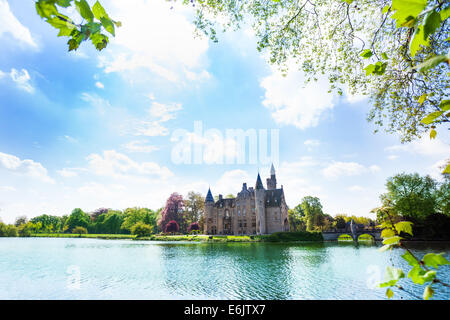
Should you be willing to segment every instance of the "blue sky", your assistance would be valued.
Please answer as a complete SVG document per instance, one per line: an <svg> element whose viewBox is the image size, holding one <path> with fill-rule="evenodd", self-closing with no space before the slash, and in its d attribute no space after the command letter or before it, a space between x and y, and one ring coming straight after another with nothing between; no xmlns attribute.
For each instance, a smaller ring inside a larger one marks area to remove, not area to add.
<svg viewBox="0 0 450 320"><path fill-rule="evenodd" d="M326 212L332 215L340 213L370 216L369 210L377 206L387 178L399 172L418 172L439 178L439 166L449 155L448 134L444 130L438 131L438 139L431 141L426 137L409 144L401 145L398 136L381 133L373 134L374 126L365 120L370 106L364 97L338 97L328 93L326 82L321 80L304 88L302 84L303 76L293 65L287 77L282 77L277 69L267 64L263 56L255 50L255 40L248 28L220 35L218 44L193 36L192 12L189 8L175 6L172 11L166 1L121 0L103 0L102 3L111 16L124 23L105 50L97 52L87 43L83 43L77 52L67 52L66 38L56 38L57 31L40 19L36 13L32 1L0 0L0 147L0 216L3 221L12 222L16 216L25 214L30 217L45 213L57 215L68 214L76 206L90 212L101 206L122 209L133 206L161 208L172 191L184 194L191 190L205 194L210 185L214 195L239 192L244 181L253 186L259 169L264 180L268 176L270 164L264 162L237 164L211 163L223 156L232 155L236 140L225 140L223 148L214 135L197 136L193 133L195 121L201 121L204 130L213 129L224 135L227 129L279 130L279 152L275 160L278 182L283 185L289 207L294 207L305 195L319 196ZM177 144L173 135L179 129L190 131L189 137L200 144L204 151L203 164L178 164L173 161L173 151Z"/></svg>

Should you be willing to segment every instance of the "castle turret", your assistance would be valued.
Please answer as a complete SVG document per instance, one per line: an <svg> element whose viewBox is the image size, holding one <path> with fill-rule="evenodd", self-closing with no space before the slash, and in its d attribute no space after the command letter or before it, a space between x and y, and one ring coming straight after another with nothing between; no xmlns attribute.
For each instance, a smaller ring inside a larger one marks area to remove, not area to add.
<svg viewBox="0 0 450 320"><path fill-rule="evenodd" d="M205 213L204 232L206 234L208 234L211 228L210 221L214 220L213 219L213 218L214 199L210 189L210 187L207 194L207 195L205 199Z"/></svg>
<svg viewBox="0 0 450 320"><path fill-rule="evenodd" d="M267 179L267 189L270 190L275 190L277 184L276 179L275 169L272 162L271 170L270 173L271 177Z"/></svg>
<svg viewBox="0 0 450 320"><path fill-rule="evenodd" d="M255 189L255 211L256 215L257 233L260 234L265 234L266 232L265 209L264 201L265 195L265 190L262 183L259 173L258 174Z"/></svg>

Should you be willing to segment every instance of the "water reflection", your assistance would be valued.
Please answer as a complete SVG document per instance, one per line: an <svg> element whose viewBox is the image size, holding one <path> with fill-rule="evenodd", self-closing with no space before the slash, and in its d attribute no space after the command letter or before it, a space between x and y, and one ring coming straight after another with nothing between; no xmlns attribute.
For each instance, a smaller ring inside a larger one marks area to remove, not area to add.
<svg viewBox="0 0 450 320"><path fill-rule="evenodd" d="M387 266L392 264L409 272L410 267L401 257L403 250L393 250L391 254L378 252L379 243L303 243L289 244L267 243L173 243L139 242L127 240L66 239L10 239L0 238L0 299L384 299L384 289L369 289L367 285L370 270L378 270L382 276ZM427 252L444 253L450 259L449 243L407 243L420 258ZM402 279L402 286L412 293L396 293L396 298L413 299L422 295L423 287L412 285L410 280ZM67 269L74 265L80 270L80 287L77 291L67 288ZM446 299L450 298L450 288L436 286L436 299ZM450 283L450 266L444 266L438 270L438 278Z"/></svg>

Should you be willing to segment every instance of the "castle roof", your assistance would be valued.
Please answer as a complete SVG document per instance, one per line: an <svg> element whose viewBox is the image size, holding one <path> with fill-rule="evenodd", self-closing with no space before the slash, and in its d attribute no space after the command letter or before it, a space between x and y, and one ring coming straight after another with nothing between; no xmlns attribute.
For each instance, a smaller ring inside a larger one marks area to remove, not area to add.
<svg viewBox="0 0 450 320"><path fill-rule="evenodd" d="M205 201L206 202L214 202L214 199L211 192L211 191L209 187L208 191Z"/></svg>
<svg viewBox="0 0 450 320"><path fill-rule="evenodd" d="M282 199L284 195L283 189L277 189L273 190L267 190L265 193L265 206L268 207L280 207L282 202Z"/></svg>
<svg viewBox="0 0 450 320"><path fill-rule="evenodd" d="M261 180L260 174L258 173L256 184L255 189L264 189L264 187Z"/></svg>
<svg viewBox="0 0 450 320"><path fill-rule="evenodd" d="M273 164L272 162L270 173L271 175L275 175L275 169Z"/></svg>

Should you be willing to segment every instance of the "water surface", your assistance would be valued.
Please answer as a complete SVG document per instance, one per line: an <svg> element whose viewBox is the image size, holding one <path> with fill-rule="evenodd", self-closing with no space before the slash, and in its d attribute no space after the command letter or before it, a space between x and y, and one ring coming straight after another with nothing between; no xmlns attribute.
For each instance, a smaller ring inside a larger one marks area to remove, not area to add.
<svg viewBox="0 0 450 320"><path fill-rule="evenodd" d="M384 289L373 289L373 284L383 276L386 266L394 264L408 270L408 266L401 258L402 250L395 250L390 254L377 251L378 245L362 245L330 243L310 243L292 244L270 243L176 243L144 241L55 238L0 238L0 299L384 299ZM445 252L446 259L450 259L450 244L424 244L412 250L420 256L429 252ZM421 297L424 286L413 286L410 280L401 283L408 292L395 292L398 299L416 299ZM435 287L436 299L450 299L450 289L439 285ZM443 266L438 271L439 278L450 283L450 266Z"/></svg>

